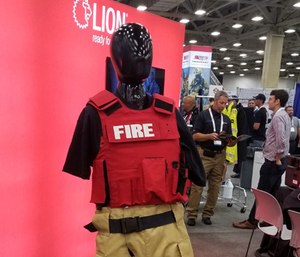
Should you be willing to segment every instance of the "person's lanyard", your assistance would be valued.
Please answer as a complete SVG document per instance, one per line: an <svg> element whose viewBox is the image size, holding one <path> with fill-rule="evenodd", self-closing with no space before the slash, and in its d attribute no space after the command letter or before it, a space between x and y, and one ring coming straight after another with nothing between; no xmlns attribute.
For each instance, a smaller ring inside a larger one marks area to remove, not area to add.
<svg viewBox="0 0 300 257"><path fill-rule="evenodd" d="M185 120L186 124L190 121L192 114L192 112L190 112L187 116L186 114Z"/></svg>
<svg viewBox="0 0 300 257"><path fill-rule="evenodd" d="M292 115L291 120L291 133L294 133L295 132L297 128L295 130L294 124L294 120Z"/></svg>
<svg viewBox="0 0 300 257"><path fill-rule="evenodd" d="M212 122L213 128L213 130L216 134L217 130L216 132L216 126L215 121L213 117L213 115L210 107L209 110L209 111ZM223 115L224 114L220 113L221 114L221 118L220 131L221 133L223 130L223 123L224 125L223 119Z"/></svg>
<svg viewBox="0 0 300 257"><path fill-rule="evenodd" d="M259 110L261 108L258 108L257 105L253 111L253 116L255 116L255 115Z"/></svg>

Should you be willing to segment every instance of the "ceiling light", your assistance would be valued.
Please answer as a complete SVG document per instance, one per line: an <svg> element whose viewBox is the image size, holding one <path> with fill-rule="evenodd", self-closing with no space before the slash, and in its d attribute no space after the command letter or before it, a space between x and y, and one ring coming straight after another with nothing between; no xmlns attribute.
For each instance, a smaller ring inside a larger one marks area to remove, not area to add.
<svg viewBox="0 0 300 257"><path fill-rule="evenodd" d="M294 57L299 56L299 53L293 53L290 55Z"/></svg>
<svg viewBox="0 0 300 257"><path fill-rule="evenodd" d="M222 75L225 73L221 71L220 70L219 74Z"/></svg>
<svg viewBox="0 0 300 257"><path fill-rule="evenodd" d="M293 33L297 30L293 29L287 29L287 30L283 32L287 33Z"/></svg>
<svg viewBox="0 0 300 257"><path fill-rule="evenodd" d="M246 75L243 74L238 75L242 77Z"/></svg>
<svg viewBox="0 0 300 257"><path fill-rule="evenodd" d="M260 70L262 68L258 67L253 68L256 70Z"/></svg>
<svg viewBox="0 0 300 257"><path fill-rule="evenodd" d="M253 21L259 21L263 20L263 17L261 16L256 16L251 19Z"/></svg>
<svg viewBox="0 0 300 257"><path fill-rule="evenodd" d="M297 8L300 8L300 2L296 2L293 6Z"/></svg>
<svg viewBox="0 0 300 257"><path fill-rule="evenodd" d="M198 10L194 13L197 15L203 15L207 12L205 10L201 9Z"/></svg>
<svg viewBox="0 0 300 257"><path fill-rule="evenodd" d="M289 74L289 77L294 77L296 75L294 74Z"/></svg>
<svg viewBox="0 0 300 257"><path fill-rule="evenodd" d="M179 21L179 22L185 24L189 22L189 19L184 18Z"/></svg>
<svg viewBox="0 0 300 257"><path fill-rule="evenodd" d="M264 51L263 50L259 50L255 52L258 54L261 55L265 54L264 53Z"/></svg>
<svg viewBox="0 0 300 257"><path fill-rule="evenodd" d="M236 23L232 25L232 29L233 28L237 29L243 27L243 25L239 23Z"/></svg>
<svg viewBox="0 0 300 257"><path fill-rule="evenodd" d="M218 50L223 51L227 51L227 48L221 48Z"/></svg>
<svg viewBox="0 0 300 257"><path fill-rule="evenodd" d="M287 62L286 65L293 65L293 62Z"/></svg>
<svg viewBox="0 0 300 257"><path fill-rule="evenodd" d="M279 70L282 72L285 72L287 70L283 68Z"/></svg>
<svg viewBox="0 0 300 257"><path fill-rule="evenodd" d="M147 6L143 5L139 5L137 8L138 11L145 11L147 8Z"/></svg>
<svg viewBox="0 0 300 257"><path fill-rule="evenodd" d="M233 44L234 47L238 47L241 46L241 43L238 42Z"/></svg>
<svg viewBox="0 0 300 257"><path fill-rule="evenodd" d="M242 62L242 63L239 64L243 66L247 65L247 63L246 62Z"/></svg>
<svg viewBox="0 0 300 257"><path fill-rule="evenodd" d="M262 63L262 60L256 60L255 63Z"/></svg>
<svg viewBox="0 0 300 257"><path fill-rule="evenodd" d="M267 39L267 36L262 36L258 38L260 39L258 40L262 40L262 41Z"/></svg>
<svg viewBox="0 0 300 257"><path fill-rule="evenodd" d="M225 57L222 59L229 61L230 59L230 57Z"/></svg>
<svg viewBox="0 0 300 257"><path fill-rule="evenodd" d="M296 70L300 70L300 67L296 67Z"/></svg>
<svg viewBox="0 0 300 257"><path fill-rule="evenodd" d="M216 63L216 60L211 60L211 63Z"/></svg>
<svg viewBox="0 0 300 257"><path fill-rule="evenodd" d="M196 42L198 41L193 39L188 42L192 44L198 43Z"/></svg>
<svg viewBox="0 0 300 257"><path fill-rule="evenodd" d="M211 32L211 35L214 36L219 36L220 34L220 32L218 31L215 31Z"/></svg>
<svg viewBox="0 0 300 257"><path fill-rule="evenodd" d="M184 47L187 45L183 44L183 48Z"/></svg>
<svg viewBox="0 0 300 257"><path fill-rule="evenodd" d="M218 70L220 68L216 67L213 67L213 70Z"/></svg>
<svg viewBox="0 0 300 257"><path fill-rule="evenodd" d="M247 57L247 54L243 53L239 55L244 58Z"/></svg>
<svg viewBox="0 0 300 257"><path fill-rule="evenodd" d="M233 65L232 64L228 64L227 67L233 67Z"/></svg>
<svg viewBox="0 0 300 257"><path fill-rule="evenodd" d="M236 73L236 71L230 71L231 75L232 74Z"/></svg>
<svg viewBox="0 0 300 257"><path fill-rule="evenodd" d="M243 70L243 71L247 71L250 70L246 68L244 69Z"/></svg>

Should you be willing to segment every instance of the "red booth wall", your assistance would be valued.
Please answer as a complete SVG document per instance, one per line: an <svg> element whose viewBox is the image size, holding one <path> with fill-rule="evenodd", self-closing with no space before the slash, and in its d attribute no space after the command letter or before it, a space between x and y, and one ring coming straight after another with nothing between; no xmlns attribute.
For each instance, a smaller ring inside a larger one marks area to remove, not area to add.
<svg viewBox="0 0 300 257"><path fill-rule="evenodd" d="M109 39L114 28L123 22L139 22L148 28L153 39L154 55L153 65L165 70L165 87L164 94L178 102L179 97L181 73L182 47L184 36L184 28L181 24L111 1L89 0L61 0L51 1L29 0L12 0L0 2L0 19L1 23L0 38L0 159L1 166L0 193L1 204L0 217L1 228L0 239L0 257L18 257L22 256L35 257L89 257L95 254L95 234L90 233L82 227L91 220L95 207L89 203L91 182L72 176L61 171L79 114L89 98L105 87L105 60L109 53Z"/></svg>

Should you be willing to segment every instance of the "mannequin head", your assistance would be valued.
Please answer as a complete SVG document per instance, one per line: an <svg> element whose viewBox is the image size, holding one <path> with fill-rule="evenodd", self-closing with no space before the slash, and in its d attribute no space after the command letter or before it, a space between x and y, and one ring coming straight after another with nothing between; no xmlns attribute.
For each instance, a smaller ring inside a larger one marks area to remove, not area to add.
<svg viewBox="0 0 300 257"><path fill-rule="evenodd" d="M152 41L148 31L144 26L136 23L129 23L123 25L117 29L117 31L113 34L111 44L111 52L112 62L120 83L118 88L118 92L129 107L135 109L141 109L144 101L145 95L143 83L145 79L149 76L152 64Z"/></svg>

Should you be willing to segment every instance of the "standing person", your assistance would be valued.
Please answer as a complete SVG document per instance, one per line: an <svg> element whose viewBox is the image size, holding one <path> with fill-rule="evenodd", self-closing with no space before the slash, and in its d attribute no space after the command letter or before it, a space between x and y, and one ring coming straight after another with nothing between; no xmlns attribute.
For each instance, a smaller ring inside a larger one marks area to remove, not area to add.
<svg viewBox="0 0 300 257"><path fill-rule="evenodd" d="M284 111L284 107L288 100L289 96L286 90L278 89L271 91L268 104L271 111L273 111L271 122L266 134L266 142L263 149L263 154L265 161L261 167L260 172L260 176L257 188L265 191L273 195L275 195L281 184L281 176L285 171L287 163L286 157L289 149L289 139L291 124L288 114ZM246 229L252 229L256 227L255 213L256 209L255 202L250 213L248 219L240 222L234 222L233 226L237 228Z"/></svg>
<svg viewBox="0 0 300 257"><path fill-rule="evenodd" d="M205 186L205 174L193 140L179 112L175 107L174 101L166 97L156 94L152 97L144 93L143 81L149 76L152 60L152 41L147 29L142 24L130 23L121 26L112 36L111 47L111 53L114 66L118 75L119 83L116 95L104 90L92 97L80 115L73 138L63 170L73 175L86 179L90 177L90 166L93 166L91 202L96 204L96 211L92 223L86 226L90 231L98 231L96 256L119 257L145 257L180 256L191 257L193 253L189 237L183 219L184 210L182 202L186 201L185 186L187 177L198 185Z"/></svg>
<svg viewBox="0 0 300 257"><path fill-rule="evenodd" d="M247 126L247 134L251 136L252 136L253 132L254 115L254 111L256 108L255 101L254 99L250 99L249 98L247 107L243 107L246 116ZM252 139L250 138L251 139L247 140L247 145L249 145L250 144Z"/></svg>
<svg viewBox="0 0 300 257"><path fill-rule="evenodd" d="M288 114L290 118L291 123L290 140L290 144L289 153L291 154L295 154L297 149L297 146L300 145L300 122L298 118L294 116L293 115L293 107L291 106L287 106L286 105L285 110Z"/></svg>
<svg viewBox="0 0 300 257"><path fill-rule="evenodd" d="M257 108L255 104L255 100L254 99L250 99L249 98L247 107L244 107L244 113L245 111L248 126L248 130L247 134L251 135L253 130L254 116L254 111L256 111L256 107Z"/></svg>
<svg viewBox="0 0 300 257"><path fill-rule="evenodd" d="M267 111L265 107L263 107L263 106L265 102L266 98L264 94L258 94L255 98L255 103L257 108L254 111L253 125L252 136L252 145L255 146L259 147L263 147L264 142L265 140L265 136L267 120Z"/></svg>
<svg viewBox="0 0 300 257"><path fill-rule="evenodd" d="M249 99L248 102L248 108L255 109L256 105L255 104L255 99Z"/></svg>
<svg viewBox="0 0 300 257"><path fill-rule="evenodd" d="M227 106L223 109L222 113L229 117L231 124L232 135L235 137L237 137L238 130L237 119L238 112L237 107L237 100L238 102L237 96L230 96L229 99ZM237 153L237 145L232 146L234 147L226 147L226 160L228 164L235 164L238 158ZM224 173L224 180L225 178L225 177L227 166Z"/></svg>
<svg viewBox="0 0 300 257"><path fill-rule="evenodd" d="M182 101L182 110L184 111L183 116L185 121L187 125L189 125L193 126L199 112L199 110L196 106L196 104L195 97L190 95L189 96L185 96Z"/></svg>
<svg viewBox="0 0 300 257"><path fill-rule="evenodd" d="M239 100L236 95L233 100L235 103L235 107L237 111L236 120L237 133L236 135L237 137L241 135L248 134L248 123L246 113L241 103L239 103ZM243 141L239 141L236 146L237 148L237 164L236 162L233 168L233 172L236 173L230 176L233 178L239 178L241 173L242 165L242 163L246 160L247 148L247 142L248 141L244 140ZM232 118L231 121L232 123Z"/></svg>
<svg viewBox="0 0 300 257"><path fill-rule="evenodd" d="M212 107L199 113L199 114L194 125L193 133L193 137L196 142L199 154L203 163L208 182L207 200L202 213L202 222L207 225L212 225L211 216L213 216L222 180L226 158L226 145L235 145L235 142L228 140L222 140L219 138L220 134L232 134L230 118L222 113L222 112L228 102L228 96L226 92L222 91L218 91L215 95ZM203 190L203 188L193 183L192 185L188 203L186 210L188 219L187 224L195 227L198 214L199 204Z"/></svg>

